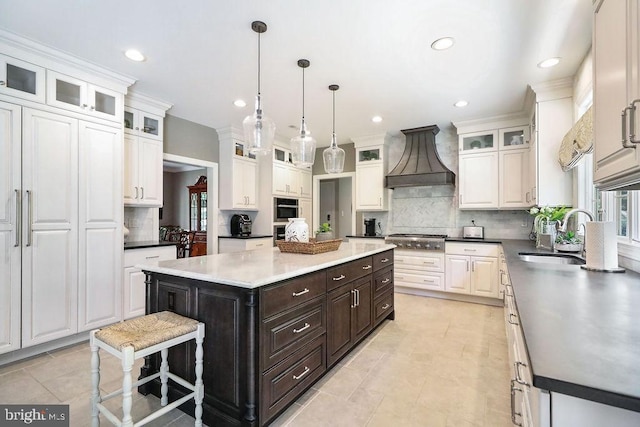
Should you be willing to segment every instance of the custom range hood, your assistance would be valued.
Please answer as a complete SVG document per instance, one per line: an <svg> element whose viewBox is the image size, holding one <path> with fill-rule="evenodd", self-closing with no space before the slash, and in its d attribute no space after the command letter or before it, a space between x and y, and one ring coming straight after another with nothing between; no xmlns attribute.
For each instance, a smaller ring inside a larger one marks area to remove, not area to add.
<svg viewBox="0 0 640 427"><path fill-rule="evenodd" d="M386 188L441 185L455 185L455 174L443 164L436 150L435 136L439 131L437 124L418 128L402 130L406 137L406 144L401 159L391 172L386 176L385 183Z"/></svg>

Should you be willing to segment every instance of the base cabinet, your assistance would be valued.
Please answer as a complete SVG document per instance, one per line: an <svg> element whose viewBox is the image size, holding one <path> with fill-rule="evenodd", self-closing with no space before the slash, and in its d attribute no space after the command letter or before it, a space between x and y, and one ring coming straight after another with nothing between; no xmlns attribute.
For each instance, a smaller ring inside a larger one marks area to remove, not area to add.
<svg viewBox="0 0 640 427"><path fill-rule="evenodd" d="M249 289L148 272L149 286L148 312L169 310L204 322L206 331L204 344L205 364L203 376L205 389L203 420L204 424L220 426L266 425L288 407L314 383L325 374L330 366L346 354L377 325L387 318L393 319L393 250L377 254L255 289ZM193 343L185 343L169 350L172 371L190 381L194 379ZM147 357L140 373L145 377L159 371L159 357ZM140 392L160 395L159 379L140 387ZM170 382L169 391L170 400L184 396L188 391ZM333 278L344 274L345 282L337 286ZM182 409L193 414L193 403L186 403Z"/></svg>
<svg viewBox="0 0 640 427"><path fill-rule="evenodd" d="M156 260L160 261L177 259L176 245L169 246L137 249L128 249L124 251L124 259L123 264L124 268L122 301L119 302L122 308L123 316L125 320L145 314L146 296L145 274L134 265Z"/></svg>
<svg viewBox="0 0 640 427"><path fill-rule="evenodd" d="M498 256L499 251L498 245L488 244L475 244L447 242L446 246L445 265L446 278L445 285L445 291L467 294L484 297L495 298L500 298L499 281Z"/></svg>

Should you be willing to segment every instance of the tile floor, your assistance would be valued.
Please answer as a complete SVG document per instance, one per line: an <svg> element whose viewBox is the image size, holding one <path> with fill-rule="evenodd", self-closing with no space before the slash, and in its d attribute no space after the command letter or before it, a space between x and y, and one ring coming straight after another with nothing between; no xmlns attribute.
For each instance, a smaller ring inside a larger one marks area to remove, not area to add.
<svg viewBox="0 0 640 427"><path fill-rule="evenodd" d="M274 422L273 426L386 426L489 426L494 427L511 426L508 358L502 308L400 294L396 294L396 321L387 321ZM70 405L70 423L72 427L90 425L90 349L85 343L0 368L0 403L65 403ZM121 375L118 361L102 351L101 389L107 393L120 387ZM159 398L134 394L133 416L135 420L160 407ZM193 425L193 418L176 409L148 425L177 427ZM120 406L116 398L106 404L114 411ZM142 361L138 361L134 372L138 371Z"/></svg>

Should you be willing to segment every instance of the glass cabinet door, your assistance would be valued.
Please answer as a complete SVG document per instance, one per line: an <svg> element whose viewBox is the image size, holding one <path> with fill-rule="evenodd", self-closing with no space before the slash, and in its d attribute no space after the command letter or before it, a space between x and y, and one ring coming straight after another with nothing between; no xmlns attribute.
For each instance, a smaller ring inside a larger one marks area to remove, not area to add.
<svg viewBox="0 0 640 427"><path fill-rule="evenodd" d="M45 100L45 69L20 60L6 56L0 54L0 92L5 94L43 103Z"/></svg>
<svg viewBox="0 0 640 427"><path fill-rule="evenodd" d="M87 83L81 80L48 70L47 75L47 104L66 109L84 112L88 112L87 95Z"/></svg>
<svg viewBox="0 0 640 427"><path fill-rule="evenodd" d="M522 126L518 127L500 129L500 149L517 149L528 148L530 143L529 132L529 126Z"/></svg>
<svg viewBox="0 0 640 427"><path fill-rule="evenodd" d="M379 147L374 149L363 149L358 151L358 155L357 160L359 162L363 162L381 160L380 151Z"/></svg>
<svg viewBox="0 0 640 427"><path fill-rule="evenodd" d="M97 115L101 115L110 119L121 116L122 106L122 95L116 92L103 88L91 85L90 84L88 90L89 94L88 98L90 103L89 110Z"/></svg>
<svg viewBox="0 0 640 427"><path fill-rule="evenodd" d="M486 131L484 132L479 132L459 135L459 152L484 151L492 151L497 149L497 131Z"/></svg>
<svg viewBox="0 0 640 427"><path fill-rule="evenodd" d="M161 140L163 137L163 121L162 117L147 113L143 111L128 107L125 107L124 112L124 128L126 133L142 136L152 139Z"/></svg>

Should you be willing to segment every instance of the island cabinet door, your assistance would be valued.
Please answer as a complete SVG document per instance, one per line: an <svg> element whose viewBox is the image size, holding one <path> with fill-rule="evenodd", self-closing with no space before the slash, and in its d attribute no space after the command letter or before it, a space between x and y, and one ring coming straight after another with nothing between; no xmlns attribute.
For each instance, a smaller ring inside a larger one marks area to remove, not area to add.
<svg viewBox="0 0 640 427"><path fill-rule="evenodd" d="M373 324L372 306L373 294L372 276L359 280L354 284L355 302L355 306L353 310L353 320L352 324L353 328L352 335L352 339L354 344L371 331Z"/></svg>
<svg viewBox="0 0 640 427"><path fill-rule="evenodd" d="M333 365L336 361L350 349L351 345L352 317L352 311L355 300L355 295L351 284L346 284L332 291L327 294L327 362L329 366Z"/></svg>

